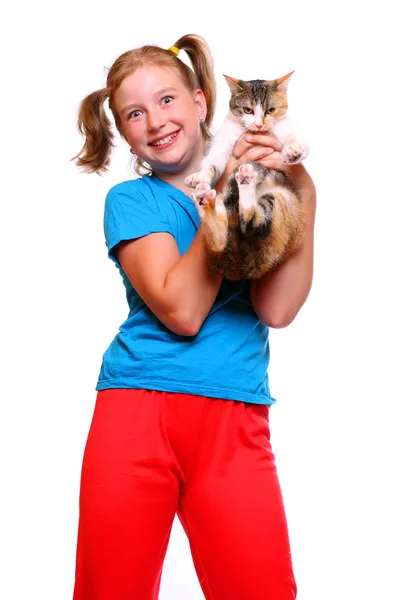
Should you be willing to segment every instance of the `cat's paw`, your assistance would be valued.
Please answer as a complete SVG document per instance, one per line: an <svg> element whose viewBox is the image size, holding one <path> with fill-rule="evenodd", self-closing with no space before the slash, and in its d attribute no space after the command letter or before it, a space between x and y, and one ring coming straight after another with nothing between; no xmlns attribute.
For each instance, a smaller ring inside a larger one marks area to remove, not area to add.
<svg viewBox="0 0 418 600"><path fill-rule="evenodd" d="M195 188L200 184L211 184L211 174L206 171L201 171L192 174L185 178L185 183L188 187Z"/></svg>
<svg viewBox="0 0 418 600"><path fill-rule="evenodd" d="M206 207L214 208L216 201L216 191L210 187L210 185L206 183L199 183L196 187L194 192L190 195L198 211L200 217L204 219L205 211Z"/></svg>
<svg viewBox="0 0 418 600"><path fill-rule="evenodd" d="M257 180L257 173L252 164L242 164L239 168L235 175L236 180L239 185L248 185L255 184Z"/></svg>
<svg viewBox="0 0 418 600"><path fill-rule="evenodd" d="M307 157L309 150L305 144L301 144L297 142L291 142L293 143L284 146L281 152L281 155L284 163L293 165L301 162Z"/></svg>
<svg viewBox="0 0 418 600"><path fill-rule="evenodd" d="M196 186L195 191L192 195L195 200L199 202L199 204L204 206L209 204L214 203L216 196L216 191L210 187L209 183L200 183Z"/></svg>

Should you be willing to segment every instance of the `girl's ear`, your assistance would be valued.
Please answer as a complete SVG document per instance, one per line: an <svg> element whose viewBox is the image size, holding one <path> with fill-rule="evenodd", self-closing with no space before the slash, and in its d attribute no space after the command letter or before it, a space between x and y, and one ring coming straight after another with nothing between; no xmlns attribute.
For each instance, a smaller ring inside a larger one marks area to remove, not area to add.
<svg viewBox="0 0 418 600"><path fill-rule="evenodd" d="M198 116L200 121L204 121L206 119L207 111L207 105L205 96L202 90L198 89L196 89L194 93L195 95L195 101L197 109Z"/></svg>

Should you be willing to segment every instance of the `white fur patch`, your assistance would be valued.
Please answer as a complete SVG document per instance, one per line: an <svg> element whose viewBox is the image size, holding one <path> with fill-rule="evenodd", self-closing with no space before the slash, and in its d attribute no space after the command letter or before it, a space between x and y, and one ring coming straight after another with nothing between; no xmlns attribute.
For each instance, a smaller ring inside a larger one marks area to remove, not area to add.
<svg viewBox="0 0 418 600"><path fill-rule="evenodd" d="M244 209L248 209L257 205L257 195L255 191L255 185L250 185L248 186L239 186L239 203Z"/></svg>
<svg viewBox="0 0 418 600"><path fill-rule="evenodd" d="M202 161L201 165L201 169L207 169L213 165L218 169L219 173L223 173L229 158L232 153L235 143L243 132L242 124L241 125L229 115L225 118L221 127L211 142L208 154Z"/></svg>
<svg viewBox="0 0 418 600"><path fill-rule="evenodd" d="M220 215L225 215L226 213L226 209L224 203L221 201L216 201L215 208L216 213Z"/></svg>
<svg viewBox="0 0 418 600"><path fill-rule="evenodd" d="M302 145L306 146L306 157L309 152L309 142L307 141L305 133L301 131L299 123L297 127L295 123L287 117L284 117L274 124L272 128L272 133L283 143L289 143L290 138L291 139L296 141Z"/></svg>
<svg viewBox="0 0 418 600"><path fill-rule="evenodd" d="M264 120L264 112L262 107L259 103L255 108L254 117L254 121L256 126L261 128L263 126Z"/></svg>

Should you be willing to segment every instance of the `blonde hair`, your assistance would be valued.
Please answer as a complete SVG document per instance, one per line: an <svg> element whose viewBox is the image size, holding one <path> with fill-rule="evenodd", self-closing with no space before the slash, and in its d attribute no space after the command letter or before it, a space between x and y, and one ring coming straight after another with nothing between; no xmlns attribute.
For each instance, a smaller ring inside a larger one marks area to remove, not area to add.
<svg viewBox="0 0 418 600"><path fill-rule="evenodd" d="M216 99L216 85L213 69L213 59L206 41L198 35L190 34L182 36L173 46L186 52L190 60L193 70L189 67L172 51L152 45L146 45L123 54L114 62L107 75L106 87L90 94L81 102L78 113L78 128L85 141L82 149L72 160L86 172L100 174L108 169L111 159L114 136L110 121L105 111L105 101L109 99L109 107L113 115L117 129L124 138L122 125L114 105L114 94L125 78L141 67L152 66L173 69L190 92L196 89L201 89L205 95L207 106L207 115L201 126L203 139L207 141L211 135L210 129L214 115ZM140 175L151 172L150 167L138 157L135 163L135 171Z"/></svg>

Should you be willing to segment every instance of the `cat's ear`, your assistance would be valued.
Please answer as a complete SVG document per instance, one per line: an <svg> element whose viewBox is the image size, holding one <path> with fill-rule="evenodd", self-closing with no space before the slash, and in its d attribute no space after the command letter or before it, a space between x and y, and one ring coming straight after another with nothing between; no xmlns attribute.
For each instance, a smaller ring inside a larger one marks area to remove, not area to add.
<svg viewBox="0 0 418 600"><path fill-rule="evenodd" d="M231 92L236 93L240 91L242 91L242 87L239 84L240 79L237 79L224 75L225 78L231 91Z"/></svg>
<svg viewBox="0 0 418 600"><path fill-rule="evenodd" d="M288 85L290 78L293 74L296 71L293 71L280 78L275 80L275 83L280 92L285 93L287 93Z"/></svg>

